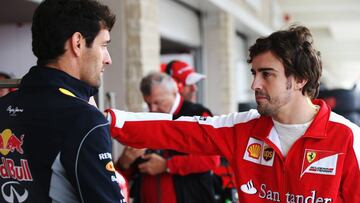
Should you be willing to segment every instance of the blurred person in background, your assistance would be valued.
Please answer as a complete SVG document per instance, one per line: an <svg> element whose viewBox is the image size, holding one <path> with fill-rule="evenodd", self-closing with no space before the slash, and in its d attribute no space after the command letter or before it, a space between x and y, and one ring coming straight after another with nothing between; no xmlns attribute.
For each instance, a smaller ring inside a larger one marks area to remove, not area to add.
<svg viewBox="0 0 360 203"><path fill-rule="evenodd" d="M125 147L124 151L118 160L117 165L121 172L133 182L131 189L131 193L135 203L155 203L159 202L174 203L210 203L215 202L213 183L213 175L211 171L219 165L219 156L200 156L180 153L172 150L142 149L137 149L130 147ZM197 115L202 116L211 116L211 111L201 105L186 101L182 97L178 92L177 85L173 79L164 73L158 72L154 72L146 76L142 79L140 87L144 100L148 107L150 112L172 113L175 117ZM151 132L143 132L150 135L151 137Z"/></svg>
<svg viewBox="0 0 360 203"><path fill-rule="evenodd" d="M13 88L0 88L0 97L4 96L13 90ZM11 79L11 76L8 74L4 72L0 72L0 81L4 79Z"/></svg>
<svg viewBox="0 0 360 203"><path fill-rule="evenodd" d="M161 70L169 75L176 81L178 88L179 92L184 99L184 100L189 101L195 103L197 100L197 94L198 90L197 83L206 78L206 76L202 74L195 72L194 68L190 67L186 62L179 60L173 60L166 64L161 64ZM222 188L217 188L217 193L222 202L225 199L230 199L235 201L236 197L236 188L234 193L235 184L233 180L234 176L231 168L223 157L221 157L221 166L220 166L214 170L214 173L222 179L217 181L219 181Z"/></svg>
<svg viewBox="0 0 360 203"><path fill-rule="evenodd" d="M165 68L165 72L173 78L177 83L179 92L184 99L184 100L189 101L195 103L197 102L197 94L198 90L197 83L206 77L205 75L195 72L194 68L191 67L186 63L182 61L178 60L173 60L168 63Z"/></svg>

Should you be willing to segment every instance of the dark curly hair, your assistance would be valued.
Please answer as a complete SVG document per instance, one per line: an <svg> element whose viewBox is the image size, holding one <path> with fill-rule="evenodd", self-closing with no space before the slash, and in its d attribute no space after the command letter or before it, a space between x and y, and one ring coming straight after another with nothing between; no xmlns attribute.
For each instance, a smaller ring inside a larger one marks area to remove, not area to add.
<svg viewBox="0 0 360 203"><path fill-rule="evenodd" d="M249 56L248 63L251 63L255 57L265 52L270 51L283 63L285 70L285 75L288 77L292 75L296 79L303 80L301 79L308 80L302 90L303 95L307 94L311 99L316 98L319 92L320 84L320 79L322 71L322 63L320 57L320 52L313 47L313 39L309 29L303 26L292 25L288 30L284 30L272 33L270 36L257 39L254 45L249 48Z"/></svg>
<svg viewBox="0 0 360 203"><path fill-rule="evenodd" d="M94 40L100 30L104 28L110 31L115 21L115 15L111 13L108 7L94 0L44 0L38 7L33 15L32 34L32 48L34 55L38 58L37 65L45 65L54 61L65 52L64 46L66 41L76 32L80 32L86 40L86 46L91 47Z"/></svg>

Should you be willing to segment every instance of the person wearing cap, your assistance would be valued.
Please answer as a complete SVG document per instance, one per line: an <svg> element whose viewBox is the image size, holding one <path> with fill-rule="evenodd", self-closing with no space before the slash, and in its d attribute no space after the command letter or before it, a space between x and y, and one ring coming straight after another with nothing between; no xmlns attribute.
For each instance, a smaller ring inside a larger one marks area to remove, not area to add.
<svg viewBox="0 0 360 203"><path fill-rule="evenodd" d="M177 82L179 91L184 100L196 103L197 98L196 95L198 88L196 83L205 78L206 76L202 74L195 72L194 68L190 66L186 63L182 61L178 60L174 60L170 62L166 65L166 67L165 72L168 74Z"/></svg>
<svg viewBox="0 0 360 203"><path fill-rule="evenodd" d="M133 181L131 193L135 203L155 203L159 202L174 203L214 203L215 199L212 170L219 166L220 161L219 156L205 156L180 153L172 150L145 149L136 149L126 146L116 165L120 170L129 180ZM178 91L176 82L167 74L160 72L153 72L143 78L141 82L140 87L144 100L148 106L150 112L171 113L176 117L193 115L204 116L212 116L211 111L201 105L186 101L181 97Z"/></svg>

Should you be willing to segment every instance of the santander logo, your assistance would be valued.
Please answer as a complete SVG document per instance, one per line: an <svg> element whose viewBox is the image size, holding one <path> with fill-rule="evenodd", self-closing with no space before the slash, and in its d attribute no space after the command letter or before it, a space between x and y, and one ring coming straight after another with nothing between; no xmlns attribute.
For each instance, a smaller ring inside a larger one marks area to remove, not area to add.
<svg viewBox="0 0 360 203"><path fill-rule="evenodd" d="M253 182L252 181L251 179L250 181L249 181L246 183L242 185L241 185L240 189L245 193L250 194L256 194L257 190L254 186Z"/></svg>

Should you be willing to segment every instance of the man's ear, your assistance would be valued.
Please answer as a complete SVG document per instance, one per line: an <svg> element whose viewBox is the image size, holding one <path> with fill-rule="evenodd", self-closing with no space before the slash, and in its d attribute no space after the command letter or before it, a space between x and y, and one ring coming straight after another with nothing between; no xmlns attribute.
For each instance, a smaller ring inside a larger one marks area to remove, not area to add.
<svg viewBox="0 0 360 203"><path fill-rule="evenodd" d="M71 48L74 53L76 56L80 56L81 54L81 50L84 48L85 44L85 39L80 32L75 32L71 37L70 42Z"/></svg>
<svg viewBox="0 0 360 203"><path fill-rule="evenodd" d="M309 80L303 79L295 79L296 83L295 86L296 84L296 90L302 90L304 86L305 86L308 81Z"/></svg>

